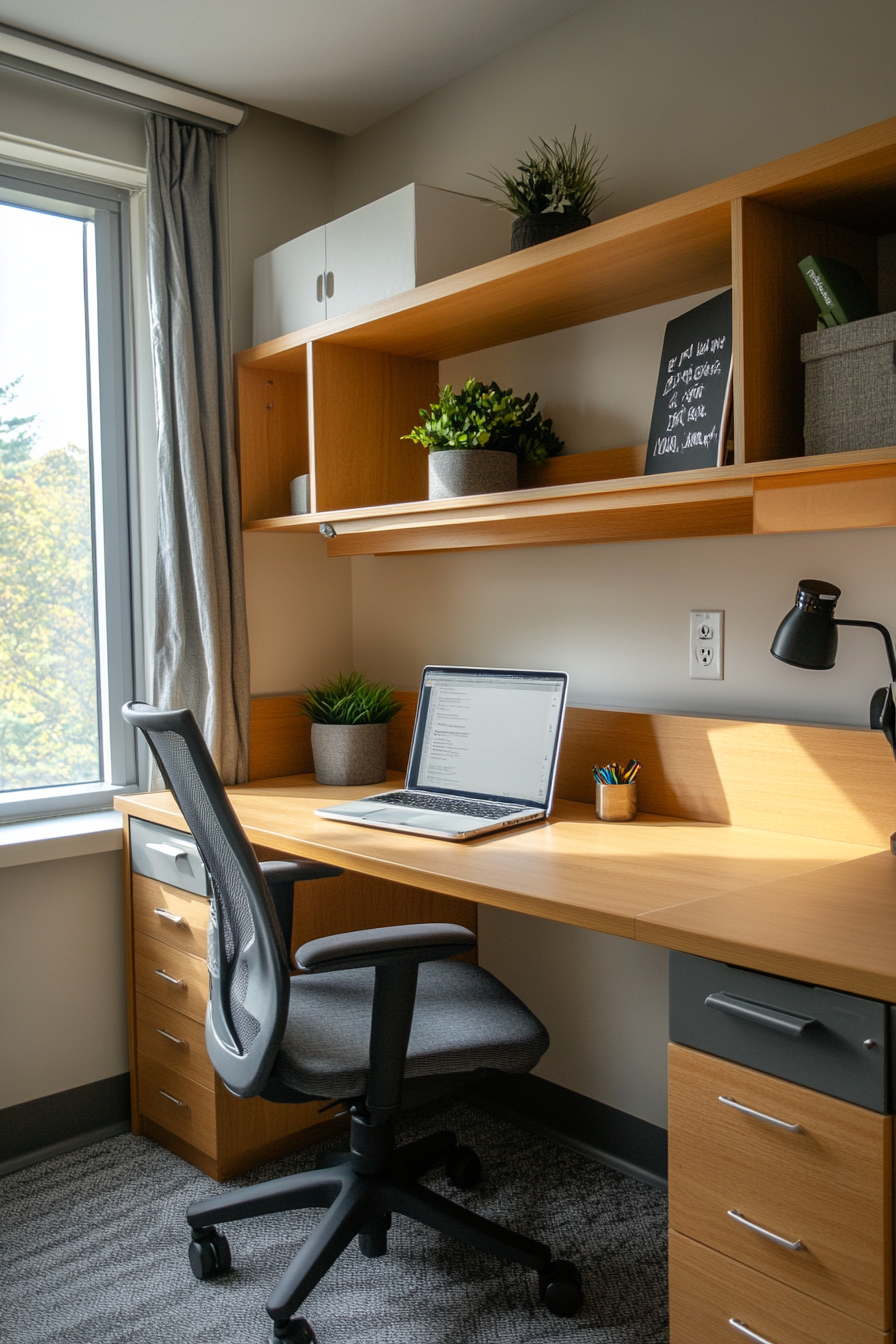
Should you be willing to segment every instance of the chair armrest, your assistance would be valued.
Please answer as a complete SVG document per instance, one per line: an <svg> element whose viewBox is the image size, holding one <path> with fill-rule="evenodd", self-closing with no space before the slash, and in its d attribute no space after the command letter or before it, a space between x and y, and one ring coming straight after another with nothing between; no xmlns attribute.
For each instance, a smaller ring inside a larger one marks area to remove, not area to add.
<svg viewBox="0 0 896 1344"><path fill-rule="evenodd" d="M425 961L450 958L476 947L476 935L462 926L432 923L370 929L325 937L308 942L296 951L296 963L300 969L310 973L320 973L337 970L382 966L399 962L415 964Z"/></svg>
<svg viewBox="0 0 896 1344"><path fill-rule="evenodd" d="M340 876L343 869L315 860L301 859L264 861L259 865L269 890L281 929L288 959L292 938L294 883L301 881Z"/></svg>

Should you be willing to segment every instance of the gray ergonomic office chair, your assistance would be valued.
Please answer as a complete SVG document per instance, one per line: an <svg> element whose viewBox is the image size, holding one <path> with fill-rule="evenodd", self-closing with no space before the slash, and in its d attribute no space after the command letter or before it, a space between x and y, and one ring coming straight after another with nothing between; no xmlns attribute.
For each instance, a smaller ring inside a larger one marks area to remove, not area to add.
<svg viewBox="0 0 896 1344"><path fill-rule="evenodd" d="M206 1023L207 1048L215 1069L233 1094L289 1103L340 1098L351 1108L349 1153L328 1154L316 1169L194 1203L186 1212L191 1231L190 1264L200 1280L227 1272L231 1265L229 1245L214 1223L299 1208L329 1209L295 1257L265 1305L273 1322L270 1341L314 1341L309 1323L292 1314L355 1236L362 1255L385 1255L392 1213L400 1213L538 1273L542 1299L553 1314L572 1315L582 1306L581 1275L568 1261L552 1261L549 1247L481 1218L419 1184L419 1177L444 1161L449 1181L463 1189L476 1184L480 1175L477 1155L444 1131L395 1150L392 1133L398 1108L442 1096L487 1070L527 1073L548 1047L547 1031L522 1003L487 971L452 958L476 945L468 929L444 924L395 926L321 938L301 946L295 958L304 975L289 976L293 881L340 874L340 869L307 860L259 865L231 805L192 713L130 703L122 711L127 722L142 730L191 831L210 874L213 893L209 940L210 1000Z"/></svg>

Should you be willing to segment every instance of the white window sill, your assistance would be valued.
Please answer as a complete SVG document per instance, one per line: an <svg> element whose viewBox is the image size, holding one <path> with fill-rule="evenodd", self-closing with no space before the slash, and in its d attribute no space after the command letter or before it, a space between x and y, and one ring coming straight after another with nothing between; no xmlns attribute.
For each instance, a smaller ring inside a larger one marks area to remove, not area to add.
<svg viewBox="0 0 896 1344"><path fill-rule="evenodd" d="M118 850L122 848L122 814L109 810L11 823L0 826L0 868Z"/></svg>

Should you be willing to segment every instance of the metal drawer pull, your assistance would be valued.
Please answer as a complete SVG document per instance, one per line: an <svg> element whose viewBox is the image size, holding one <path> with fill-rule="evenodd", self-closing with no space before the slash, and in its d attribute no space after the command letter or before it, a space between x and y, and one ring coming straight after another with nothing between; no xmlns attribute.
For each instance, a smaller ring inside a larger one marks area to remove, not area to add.
<svg viewBox="0 0 896 1344"><path fill-rule="evenodd" d="M181 1039L160 1028L157 1028L157 1033L179 1046L184 1046L185 1042Z"/></svg>
<svg viewBox="0 0 896 1344"><path fill-rule="evenodd" d="M748 1328L742 1321L736 1318L729 1318L729 1325L747 1338L759 1344L771 1344L771 1341Z"/></svg>
<svg viewBox="0 0 896 1344"><path fill-rule="evenodd" d="M170 975L164 969L156 969L154 973L173 985L186 988L185 982Z"/></svg>
<svg viewBox="0 0 896 1344"><path fill-rule="evenodd" d="M166 909L156 907L153 912L157 915L178 925L186 923L184 916L177 915Z"/></svg>
<svg viewBox="0 0 896 1344"><path fill-rule="evenodd" d="M181 858L186 859L190 857L188 851L176 847L168 844L156 842L147 842L145 848L152 851L158 852L169 858L177 859Z"/></svg>
<svg viewBox="0 0 896 1344"><path fill-rule="evenodd" d="M748 1107L727 1096L721 1095L717 1099L722 1103L746 1115L771 1125L793 1133L801 1132L802 1128L799 1123L790 1123Z"/></svg>
<svg viewBox="0 0 896 1344"><path fill-rule="evenodd" d="M802 1240L790 1241L748 1220L735 1210L728 1210L728 1216L743 1226L755 1232L779 1246L794 1251L799 1251L802 1247Z"/></svg>
<svg viewBox="0 0 896 1344"><path fill-rule="evenodd" d="M178 1099L162 1089L158 1089L159 1094L177 1106L184 1108L188 1108L188 1103Z"/></svg>
<svg viewBox="0 0 896 1344"><path fill-rule="evenodd" d="M739 998L721 991L708 995L704 1002L706 1006L761 1026L778 1031L793 1037L800 1037L806 1029L816 1024L816 1019L778 1009L759 1003Z"/></svg>

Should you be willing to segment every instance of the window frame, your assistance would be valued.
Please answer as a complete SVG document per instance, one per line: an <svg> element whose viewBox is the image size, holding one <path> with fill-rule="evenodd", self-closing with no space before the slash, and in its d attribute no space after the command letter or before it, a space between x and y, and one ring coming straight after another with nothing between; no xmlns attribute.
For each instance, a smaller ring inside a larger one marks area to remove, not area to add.
<svg viewBox="0 0 896 1344"><path fill-rule="evenodd" d="M92 458L99 721L101 780L82 783L0 792L0 824L111 808L115 794L134 792L138 786L138 760L135 736L121 718L120 705L142 693L141 600L134 385L135 343L131 254L131 188L33 167L0 160L0 188L45 200L51 213L54 203L69 203L93 212L96 262L96 397L92 408L99 421L98 445L92 444Z"/></svg>

